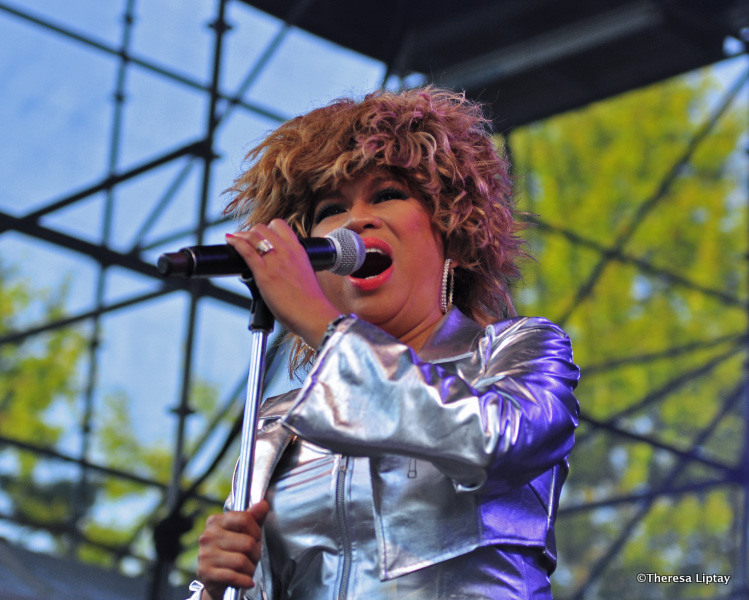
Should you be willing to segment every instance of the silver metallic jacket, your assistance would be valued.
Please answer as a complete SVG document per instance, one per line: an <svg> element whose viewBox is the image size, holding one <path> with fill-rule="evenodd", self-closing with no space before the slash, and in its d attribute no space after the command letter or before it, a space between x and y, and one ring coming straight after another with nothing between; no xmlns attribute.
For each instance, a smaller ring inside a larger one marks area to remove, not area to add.
<svg viewBox="0 0 749 600"><path fill-rule="evenodd" d="M579 408L573 392L579 377L567 336L556 326L542 318L516 318L482 328L454 308L443 320L418 354L376 327L353 317L342 320L326 343L301 389L266 401L261 409L251 493L253 504L268 495L273 511L265 525L266 547L255 579L259 585L247 593L254 598L295 597L314 598L356 597L378 598L397 597L420 598L550 598L547 575L556 565L554 523L560 491L568 472L566 459L572 447ZM306 486L315 485L316 493L326 495L343 472L341 496L352 516L353 541L342 541L359 559L356 587L346 565L329 555L345 555L339 533L328 532L326 509L310 513L299 493ZM476 593L467 593L475 563L487 582L476 582ZM310 558L305 548L318 545L332 550L323 558ZM439 580L452 581L458 590L449 591ZM282 558L294 566L288 569L275 563ZM331 571L311 576L310 571Z"/></svg>

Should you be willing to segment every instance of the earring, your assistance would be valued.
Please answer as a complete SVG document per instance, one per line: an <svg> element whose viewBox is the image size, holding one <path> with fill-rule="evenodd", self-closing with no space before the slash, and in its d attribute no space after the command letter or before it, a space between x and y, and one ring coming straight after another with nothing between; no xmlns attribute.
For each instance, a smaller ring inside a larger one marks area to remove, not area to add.
<svg viewBox="0 0 749 600"><path fill-rule="evenodd" d="M453 270L450 266L453 260L449 258L445 260L441 288L441 311L444 316L452 306L453 301L454 283L454 274Z"/></svg>

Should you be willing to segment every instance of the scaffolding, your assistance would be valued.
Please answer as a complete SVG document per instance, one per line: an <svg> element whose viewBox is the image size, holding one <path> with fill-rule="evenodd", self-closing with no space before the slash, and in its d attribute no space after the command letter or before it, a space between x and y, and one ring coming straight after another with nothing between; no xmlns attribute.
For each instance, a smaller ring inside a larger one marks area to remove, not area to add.
<svg viewBox="0 0 749 600"><path fill-rule="evenodd" d="M236 384L224 386L212 414L200 417L200 431L190 428L198 410L195 399L201 339L200 318L202 307L229 312L232 322L244 319L249 300L240 288L213 281L163 280L156 271L154 256L179 245L207 243L211 236L232 226L213 205L217 188L227 187L229 180L217 181L217 166L228 167L218 139L237 114L248 115L268 129L292 116L252 97L252 92L271 70L289 37L308 26L315 32L315 0L276 3L278 14L232 91L226 92L227 39L237 34L228 12L241 19L257 16L252 4L271 11L262 3L204 0L211 10L207 80L136 51L133 41L138 29L137 0L124 0L117 43L37 11L0 1L0 19L27 28L36 36L54 37L103 58L114 69L104 172L88 184L27 208L0 211L0 235L18 235L93 263L90 305L13 331L0 331L0 348L16 347L50 333L77 328L86 336L85 369L81 377L75 452L67 446L0 435L0 446L73 467L75 498L63 532L72 551L84 543L123 559L135 559L152 574L151 598L161 597L182 548L178 537L193 526L199 510L217 510L224 499L197 491L230 457L239 430L244 364L236 364ZM593 501L562 504L560 519L608 507L632 506L628 521L568 596L569 600L593 597L596 584L657 500L727 487L738 491L742 501L735 506L736 536L732 598L743 598L749 593L747 543L749 532L749 439L736 455L718 460L704 455L699 449L725 420L740 411L749 416L749 397L744 380L725 392L720 413L681 448L623 425L625 418L676 393L691 381L708 376L725 361L746 351L746 332L738 331L731 335L665 349L657 355L636 356L586 366L588 374L617 368L624 359L635 365L662 358L676 361L697 348L728 345L726 352L686 372L682 372L626 409L604 420L582 413L584 428L577 446L602 433L631 439L673 455L675 460L667 477L639 493ZM168 479L143 476L138 469L99 463L92 446L96 413L102 400L102 346L111 317L172 300L168 307L171 324L179 323L184 336L179 342L178 381L170 410L171 473ZM381 61L379 85L394 87L430 80L463 88L483 100L493 84L486 77L513 77L533 70L545 61L575 59L580 52L605 47L624 34L620 12L627 11L629 27L656 31L665 24L657 3L605 3L600 15L587 14L553 32L548 21L525 42L515 41L510 49L483 48L481 55L462 58L449 68L424 69L426 51L444 37L445 23L432 24L422 32L409 31L407 3L397 3L401 10L388 36L392 46L375 58ZM626 250L629 240L667 194L702 142L747 87L747 73L741 73L691 138L651 196L643 200L616 238L605 244L569 228L534 219L537 230L600 256L558 315L548 315L563 327L599 283L611 263L619 263L735 307L746 307L746 290L715 289L698 283L677 268L667 270ZM135 161L123 159L123 139L128 133L128 102L132 73L144 74L195 96L204 111L195 136ZM86 536L81 525L87 516L92 480L103 477L124 481L149 491L152 507L130 540L108 545ZM511 119L497 121L502 131L637 85L631 74L606 91L594 90L584 99L577 88L561 105L530 106L524 115L513 105ZM122 243L115 221L124 201L133 203L131 185L157 174L161 193L140 201L129 241ZM97 233L85 235L55 225L55 218L94 199L100 207ZM479 10L455 20L455 32L469 33L483 22ZM712 476L683 485L678 476L694 463L707 468ZM194 203L186 222L166 230L162 223L188 201ZM676 19L679 29L694 32L700 12L690 13L683 5ZM135 292L111 293L112 280L124 273L133 278ZM285 367L272 344L269 379L282 378ZM29 529L45 529L46 523L19 521L17 515L0 514L0 519ZM155 555L148 557L140 552L144 532L156 534ZM508 2L502 6L502 18L524 4L541 11L543 3ZM710 24L712 37L739 34L732 30L715 31L724 15ZM735 21L736 4L728 2L724 9ZM656 76L649 72L638 84L650 83ZM499 99L494 105L497 115L503 109Z"/></svg>

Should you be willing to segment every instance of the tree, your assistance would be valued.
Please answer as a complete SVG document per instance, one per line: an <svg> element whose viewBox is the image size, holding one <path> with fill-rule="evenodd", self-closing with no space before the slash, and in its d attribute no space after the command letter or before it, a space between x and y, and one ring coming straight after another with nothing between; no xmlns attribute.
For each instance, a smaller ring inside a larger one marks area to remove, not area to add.
<svg viewBox="0 0 749 600"><path fill-rule="evenodd" d="M734 507L740 497L723 464L733 467L740 461L746 435L740 407L745 324L746 208L741 199L741 175L737 155L741 123L739 107L731 106L713 126L700 127L723 94L707 74L679 78L516 130L510 138L521 208L536 216L527 238L537 262L527 265L525 286L516 293L520 313L545 315L561 323L570 335L582 378L578 394L584 416L558 523L561 565L554 582L557 597L676 598L713 597L714 589L704 585L637 583L637 573L681 574L732 573L736 542ZM653 498L606 504L606 500L656 492ZM584 505L598 502L601 507L587 510Z"/></svg>
<svg viewBox="0 0 749 600"><path fill-rule="evenodd" d="M65 431L65 425L56 421L54 411L58 408L72 412L72 404L77 395L76 375L79 360L85 350L85 340L79 332L69 329L57 329L43 334L0 346L0 433L6 444L15 442L53 448L61 441ZM0 475L0 488L11 510L4 517L33 528L42 527L55 534L53 538L59 544L70 532L70 517L75 502L91 507L93 496L78 497L75 484L64 476L59 478L36 453L6 445L3 455L5 468ZM40 315L42 322L61 318L66 294L65 286L56 290L37 290L7 265L0 265L0 336L22 329L30 315Z"/></svg>
<svg viewBox="0 0 749 600"><path fill-rule="evenodd" d="M152 509L163 501L145 481L169 484L173 458L169 444L145 446L138 438L129 409L132 403L124 392L109 393L96 407L98 434L91 453L100 459L98 463L115 472L111 476L96 469L87 469L84 483L83 468L65 459L78 457L68 442L71 431L80 428L80 400L82 393L79 374L89 342L83 332L73 328L51 328L45 333L20 337L20 341L0 345L0 439L4 446L0 474L0 500L8 508L0 517L13 524L17 543L44 533L47 548L54 553L72 555L84 561L107 566L118 566L121 559L136 556L153 559L153 530L157 516ZM0 338L30 328L37 323L53 323L64 318L68 295L66 283L55 289L43 289L22 278L14 268L0 264ZM192 403L203 414L214 414L218 396L215 387L200 379L193 384ZM222 498L228 493L231 467L199 488L200 493ZM203 503L192 501L187 506L188 512L203 508ZM217 426L225 428L232 415L217 419ZM199 518L192 534L193 539L203 524ZM148 563L145 559L135 570L146 570ZM118 476L117 471L136 476L131 478ZM187 555L182 560L187 563L195 556Z"/></svg>

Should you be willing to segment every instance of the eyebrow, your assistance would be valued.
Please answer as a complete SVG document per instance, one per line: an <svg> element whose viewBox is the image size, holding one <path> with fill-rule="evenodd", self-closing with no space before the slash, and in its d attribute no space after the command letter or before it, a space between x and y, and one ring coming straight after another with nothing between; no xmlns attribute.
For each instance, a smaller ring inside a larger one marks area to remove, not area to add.
<svg viewBox="0 0 749 600"><path fill-rule="evenodd" d="M343 195L340 191L336 190L329 191L325 191L317 195L314 199L314 205L324 200L331 199L343 199Z"/></svg>
<svg viewBox="0 0 749 600"><path fill-rule="evenodd" d="M372 185L378 185L382 183L395 183L399 185L406 185L401 179L392 175L387 176L379 176L374 178L371 182Z"/></svg>
<svg viewBox="0 0 749 600"><path fill-rule="evenodd" d="M329 191L324 191L316 195L312 204L313 208L316 208L319 203L329 200L345 200L344 195L338 190L331 190ZM369 184L370 188L385 184L396 184L408 188L407 184L397 177L392 175L384 175L382 176L378 176L372 179Z"/></svg>

